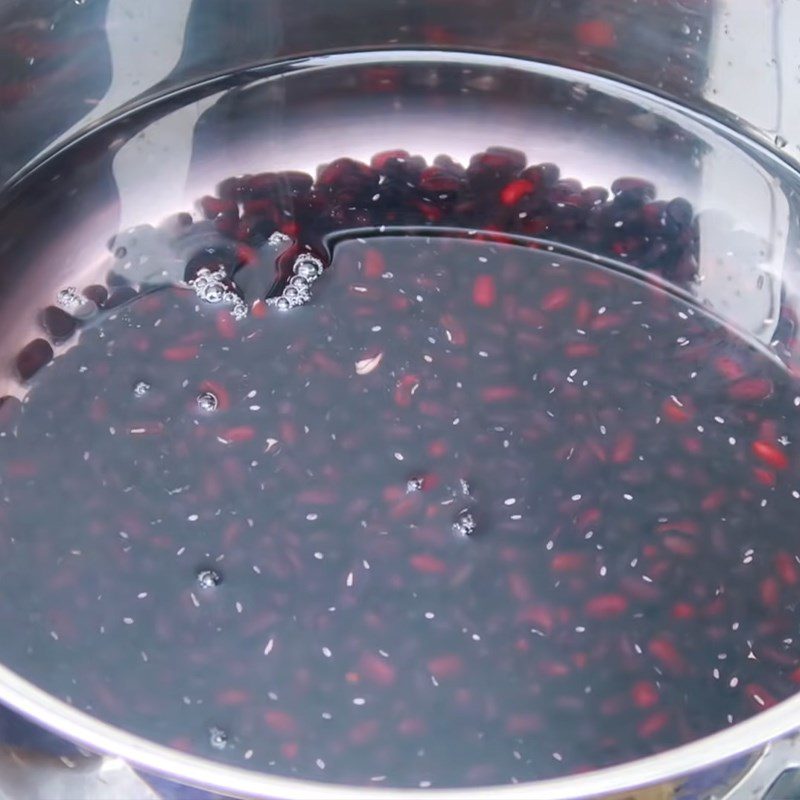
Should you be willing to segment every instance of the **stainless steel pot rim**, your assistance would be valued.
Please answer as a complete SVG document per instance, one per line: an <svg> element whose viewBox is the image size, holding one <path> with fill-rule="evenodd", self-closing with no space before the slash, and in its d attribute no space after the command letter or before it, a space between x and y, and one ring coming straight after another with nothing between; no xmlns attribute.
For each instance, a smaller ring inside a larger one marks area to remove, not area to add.
<svg viewBox="0 0 800 800"><path fill-rule="evenodd" d="M795 730L800 722L800 693L774 707L730 728L661 754L589 773L549 780L488 787L444 789L400 789L388 787L353 787L315 782L266 774L227 765L167 748L103 722L55 698L0 664L0 701L47 728L96 752L119 757L146 771L187 784L239 797L266 800L341 800L344 791L351 800L383 800L424 796L433 800L519 798L530 800L573 800L577 797L590 798L673 780L753 751L770 741Z"/></svg>

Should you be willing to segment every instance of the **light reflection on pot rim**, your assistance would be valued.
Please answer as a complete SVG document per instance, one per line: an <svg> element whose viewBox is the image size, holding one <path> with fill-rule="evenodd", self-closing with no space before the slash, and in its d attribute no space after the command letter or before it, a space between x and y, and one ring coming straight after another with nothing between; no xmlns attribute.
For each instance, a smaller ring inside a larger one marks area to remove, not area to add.
<svg viewBox="0 0 800 800"><path fill-rule="evenodd" d="M344 791L352 800L383 800L408 797L425 797L434 800L493 800L497 798L525 798L529 800L573 800L603 796L672 781L721 765L733 758L751 753L775 739L797 730L800 717L800 693L771 708L730 728L657 755L583 774L548 780L508 785L444 789L374 787L353 787L343 784L327 784L277 776L226 765L159 745L94 718L45 692L6 667L0 664L0 701L45 727L93 751L119 757L144 770L189 785L253 800L341 800Z"/></svg>

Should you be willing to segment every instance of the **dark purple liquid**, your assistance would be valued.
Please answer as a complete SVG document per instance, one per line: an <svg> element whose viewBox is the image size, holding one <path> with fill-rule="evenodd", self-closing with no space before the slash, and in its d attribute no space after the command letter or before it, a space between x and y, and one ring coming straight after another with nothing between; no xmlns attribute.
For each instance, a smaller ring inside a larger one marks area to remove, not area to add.
<svg viewBox="0 0 800 800"><path fill-rule="evenodd" d="M166 288L141 297L85 326L78 343L37 374L25 405L4 404L0 631L5 663L82 709L163 743L237 764L314 779L395 785L469 785L551 777L647 755L726 727L793 693L800 661L795 612L800 570L793 545L799 478L793 450L796 384L778 364L691 304L642 281L553 251L454 237L381 237L341 241L306 305L284 312L267 305L241 322L182 288ZM41 583L31 591L30 564L38 564Z"/></svg>

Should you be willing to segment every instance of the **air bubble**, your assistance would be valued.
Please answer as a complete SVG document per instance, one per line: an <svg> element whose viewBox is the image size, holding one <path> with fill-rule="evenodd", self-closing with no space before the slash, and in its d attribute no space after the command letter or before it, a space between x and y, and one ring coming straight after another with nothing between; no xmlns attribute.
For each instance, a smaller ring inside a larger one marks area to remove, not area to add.
<svg viewBox="0 0 800 800"><path fill-rule="evenodd" d="M68 287L59 291L57 298L57 302L59 306L69 310L72 316L76 318L85 320L97 313L98 307L96 303L82 294L74 287Z"/></svg>
<svg viewBox="0 0 800 800"><path fill-rule="evenodd" d="M197 581L203 589L211 589L220 585L222 581L222 578L220 574L214 570L210 569L204 569L197 573Z"/></svg>
<svg viewBox="0 0 800 800"><path fill-rule="evenodd" d="M133 388L133 392L136 397L144 397L151 389L151 385L145 381L141 380L135 384Z"/></svg>
<svg viewBox="0 0 800 800"><path fill-rule="evenodd" d="M204 391L197 396L196 401L198 406L202 411L209 412L213 412L218 408L219 402L217 396L213 393L209 391Z"/></svg>
<svg viewBox="0 0 800 800"><path fill-rule="evenodd" d="M205 268L199 270L196 277L188 284L194 288L198 297L205 302L214 303L219 303L224 299L227 289L226 283L227 277L227 273L224 267L220 267L212 273L209 269Z"/></svg>
<svg viewBox="0 0 800 800"><path fill-rule="evenodd" d="M464 509L459 514L456 520L453 524L453 528L458 535L466 537L474 535L477 528L477 524L473 515L468 509Z"/></svg>
<svg viewBox="0 0 800 800"><path fill-rule="evenodd" d="M286 234L279 231L276 231L271 234L267 240L268 245L273 246L278 246L287 243L291 241L291 237Z"/></svg>
<svg viewBox="0 0 800 800"><path fill-rule="evenodd" d="M230 312L234 319L239 320L244 319L247 315L247 307L241 300L234 304L234 305Z"/></svg>
<svg viewBox="0 0 800 800"><path fill-rule="evenodd" d="M310 298L310 284L315 281L324 268L321 260L309 254L302 254L295 260L293 268L295 273L284 288L280 296L276 298L270 298L266 301L280 310L285 310L305 304Z"/></svg>
<svg viewBox="0 0 800 800"><path fill-rule="evenodd" d="M296 260L294 264L294 270L295 274L308 280L315 280L323 270L323 265L319 258L306 254L301 254Z"/></svg>
<svg viewBox="0 0 800 800"><path fill-rule="evenodd" d="M225 292L222 286L214 283L208 285L201 295L201 298L207 302L214 304L221 302L225 296Z"/></svg>
<svg viewBox="0 0 800 800"><path fill-rule="evenodd" d="M64 308L71 309L81 306L86 300L80 292L74 287L68 287L58 292L57 301L58 305Z"/></svg>
<svg viewBox="0 0 800 800"><path fill-rule="evenodd" d="M223 750L227 748L229 741L228 734L222 729L215 726L209 729L209 742L212 748L219 750Z"/></svg>
<svg viewBox="0 0 800 800"><path fill-rule="evenodd" d="M199 299L211 304L218 304L223 303L232 306L230 313L237 320L244 318L247 314L247 307L241 297L231 287L227 272L223 266L219 266L213 273L207 268L200 269L194 279L188 282L189 286L193 288Z"/></svg>

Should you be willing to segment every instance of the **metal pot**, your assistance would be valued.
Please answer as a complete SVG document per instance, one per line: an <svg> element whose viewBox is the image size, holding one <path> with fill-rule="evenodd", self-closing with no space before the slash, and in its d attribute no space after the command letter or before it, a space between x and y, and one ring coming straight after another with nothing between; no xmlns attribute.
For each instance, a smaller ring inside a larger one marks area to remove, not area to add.
<svg viewBox="0 0 800 800"><path fill-rule="evenodd" d="M97 753L108 753L146 771L185 784L218 791L230 797L297 800L337 800L343 791L356 800L383 800L407 797L430 797L436 800L518 798L529 800L791 800L800 786L800 734L795 733L800 702L797 696L731 729L656 756L582 775L518 785L440 790L351 788L279 777L226 766L168 749L103 723L52 697L4 667L0 667L0 694L1 700L26 716ZM115 786L130 792L131 773L119 769L117 759L111 758L108 769L100 774L110 791ZM70 769L60 762L60 769Z"/></svg>
<svg viewBox="0 0 800 800"><path fill-rule="evenodd" d="M788 169L800 166L800 120L796 118L800 89L793 77L799 56L790 35L800 21L800 3L775 1L757 9L747 0L721 0L630 3L624 0L463 2L456 7L445 0L387 0L377 13L374 0L352 0L332 16L325 0L242 2L233 9L212 0L176 0L166 5L152 0L47 0L34 4L19 0L0 10L0 31L56 30L58 56L41 66L33 56L25 72L7 77L14 99L0 114L0 179L10 182L60 148L134 107L144 108L152 99L252 64L267 65L310 54L419 46L419 20L446 32L450 59L456 62L462 49L548 62L571 69L575 85L600 85L607 76L652 90L692 119L706 118L728 140L747 143L763 156L779 158ZM800 697L795 697L731 729L660 755L587 774L521 785L423 792L431 798L527 798L531 800L740 799L787 800L800 784L800 741L793 733L800 725ZM288 779L225 766L162 747L97 720L52 697L10 669L0 666L0 699L28 717L95 752L115 755L146 771L241 798L341 798L342 787ZM630 32L624 48L592 47L575 51L559 33L559 22L574 13L610 18ZM796 268L787 255L793 232L769 220L758 233L774 246L767 272L779 282L790 280ZM414 790L350 788L346 795L364 800L422 794ZM722 302L717 308L748 328L747 310ZM663 65L677 59L690 62L691 69L678 78ZM674 35L692 19L691 43ZM775 293L758 300L770 305ZM745 79L755 91L742 92Z"/></svg>

